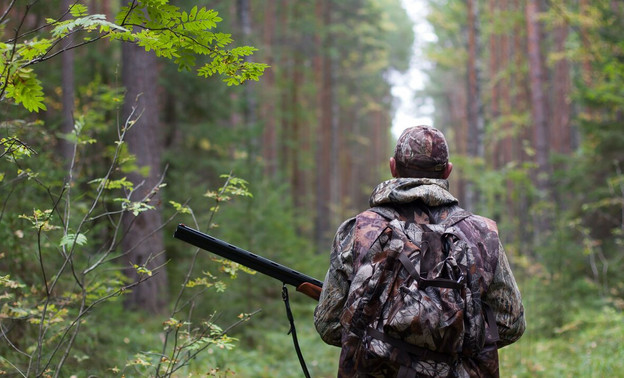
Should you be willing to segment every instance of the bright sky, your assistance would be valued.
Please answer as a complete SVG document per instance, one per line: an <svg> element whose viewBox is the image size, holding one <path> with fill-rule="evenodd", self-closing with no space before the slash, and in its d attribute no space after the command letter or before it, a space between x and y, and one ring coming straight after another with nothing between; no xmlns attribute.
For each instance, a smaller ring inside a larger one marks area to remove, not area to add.
<svg viewBox="0 0 624 378"><path fill-rule="evenodd" d="M396 97L397 105L397 110L393 121L392 132L396 139L405 128L422 124L433 126L431 116L434 108L431 100L426 98L415 98L415 92L423 88L424 84L425 76L421 71L426 63L422 57L422 53L421 48L423 44L437 40L425 18L427 14L427 8L424 0L402 0L403 5L409 15L414 23L414 28L415 38L413 48L413 54L411 58L410 68L405 74L393 73L389 79L393 83L392 94Z"/></svg>

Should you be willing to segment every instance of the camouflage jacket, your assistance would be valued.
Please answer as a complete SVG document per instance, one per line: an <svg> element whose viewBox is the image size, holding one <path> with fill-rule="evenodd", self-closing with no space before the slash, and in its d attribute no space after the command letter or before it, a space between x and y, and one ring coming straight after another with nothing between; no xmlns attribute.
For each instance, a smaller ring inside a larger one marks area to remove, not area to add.
<svg viewBox="0 0 624 378"><path fill-rule="evenodd" d="M365 211L355 217L347 220L339 227L334 240L330 257L330 266L324 281L323 290L314 315L315 326L321 337L326 343L343 347L338 376L358 376L387 377L396 375L398 367L383 363L377 364L369 372L353 371L354 362L345 357L353 356L354 351L349 351L350 345L344 343L346 324L340 324L353 275L354 261L367 251L387 222L385 218L373 211ZM500 337L498 348L514 342L523 334L525 327L524 312L519 291L498 236L495 221L474 215L461 222L462 232L481 247L491 266L484 268L487 273L482 281L483 299L494 311ZM447 180L400 178L386 181L375 188L370 199L370 206L391 206L402 218L412 220L418 223L439 223L460 208L455 197L448 192ZM426 365L427 376L488 376L498 371L497 351L493 350L479 362L464 357L452 372L435 370L442 369L448 370L448 366Z"/></svg>

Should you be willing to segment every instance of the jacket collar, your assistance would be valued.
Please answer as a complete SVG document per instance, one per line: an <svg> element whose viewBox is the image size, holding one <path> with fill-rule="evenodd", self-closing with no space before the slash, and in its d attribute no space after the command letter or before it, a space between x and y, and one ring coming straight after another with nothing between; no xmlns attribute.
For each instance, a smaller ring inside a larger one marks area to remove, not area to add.
<svg viewBox="0 0 624 378"><path fill-rule="evenodd" d="M424 178L395 178L381 183L372 192L369 202L371 207L383 205L400 204L406 204L420 199L426 206L436 206L457 204L458 200L448 191L449 185L448 180Z"/></svg>

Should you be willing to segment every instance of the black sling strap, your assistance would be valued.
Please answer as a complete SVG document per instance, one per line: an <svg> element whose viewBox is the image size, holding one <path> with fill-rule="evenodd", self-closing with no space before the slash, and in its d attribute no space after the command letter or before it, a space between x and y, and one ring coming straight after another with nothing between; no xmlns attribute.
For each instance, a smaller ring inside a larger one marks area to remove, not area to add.
<svg viewBox="0 0 624 378"><path fill-rule="evenodd" d="M282 297L285 304L286 311L288 319L290 323L290 329L288 333L292 335L293 341L294 346L301 366L303 371L306 378L310 378L310 376L305 363L297 338L293 315L291 311L289 301L288 292L285 282L282 289Z"/></svg>

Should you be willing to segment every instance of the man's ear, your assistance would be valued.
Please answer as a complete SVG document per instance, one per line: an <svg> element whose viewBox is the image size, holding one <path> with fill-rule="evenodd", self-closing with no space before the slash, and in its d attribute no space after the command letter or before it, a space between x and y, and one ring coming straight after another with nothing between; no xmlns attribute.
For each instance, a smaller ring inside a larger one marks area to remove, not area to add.
<svg viewBox="0 0 624 378"><path fill-rule="evenodd" d="M446 167L444 171L443 178L443 179L447 179L450 175L452 171L453 165L451 162L448 162Z"/></svg>
<svg viewBox="0 0 624 378"><path fill-rule="evenodd" d="M389 161L390 171L392 175L392 177L397 178L399 177L398 174L396 167L396 161L394 157L391 157Z"/></svg>

